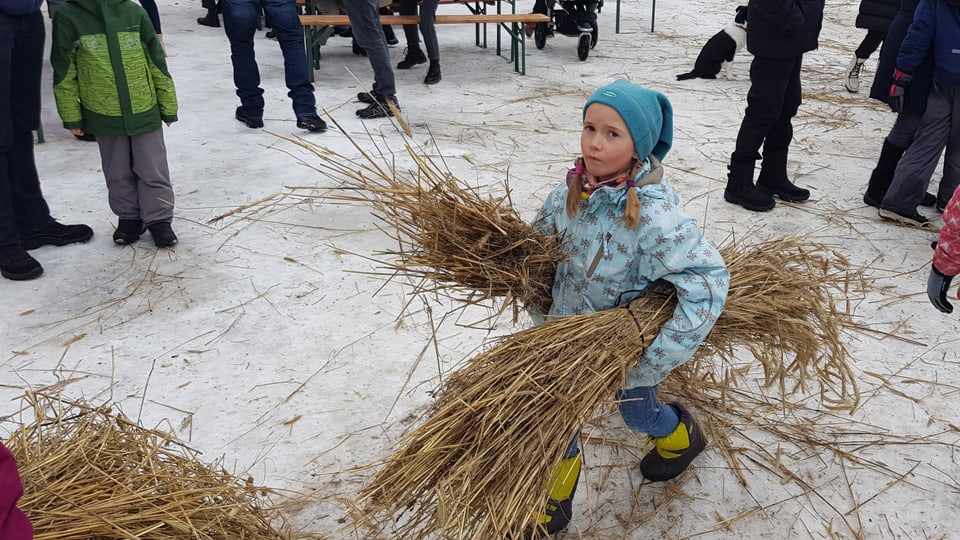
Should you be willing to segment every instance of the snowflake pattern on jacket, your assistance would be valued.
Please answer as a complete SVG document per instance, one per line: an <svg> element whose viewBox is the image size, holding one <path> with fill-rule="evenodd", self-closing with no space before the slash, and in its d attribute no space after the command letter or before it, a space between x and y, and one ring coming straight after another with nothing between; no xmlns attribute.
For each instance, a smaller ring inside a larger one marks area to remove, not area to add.
<svg viewBox="0 0 960 540"><path fill-rule="evenodd" d="M947 276L955 276L960 273L960 194L960 188L954 193L944 210L943 215L944 224L940 232L932 264L943 274Z"/></svg>
<svg viewBox="0 0 960 540"><path fill-rule="evenodd" d="M577 215L569 219L565 209L567 186L563 185L553 190L546 199L532 226L548 235L561 234L569 259L558 264L552 294L553 303L547 316L554 317L591 313L627 304L658 279L666 280L676 288L679 301L671 319L667 322L628 375L627 388L658 385L673 369L689 360L715 323L725 303L729 284L729 274L722 258L714 246L705 239L691 216L680 208L678 195L663 178L658 182L634 187L641 203L640 222L632 229L627 229L623 220L627 189L600 188L580 204Z"/></svg>

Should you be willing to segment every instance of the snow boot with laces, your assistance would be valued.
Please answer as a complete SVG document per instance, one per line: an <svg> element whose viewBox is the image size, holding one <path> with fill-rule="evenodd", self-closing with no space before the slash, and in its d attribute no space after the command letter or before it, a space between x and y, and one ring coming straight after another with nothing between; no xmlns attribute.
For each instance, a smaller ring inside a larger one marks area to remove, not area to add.
<svg viewBox="0 0 960 540"><path fill-rule="evenodd" d="M849 93L858 93L860 86L860 76L866 59L854 57L851 62L846 73L845 87Z"/></svg>

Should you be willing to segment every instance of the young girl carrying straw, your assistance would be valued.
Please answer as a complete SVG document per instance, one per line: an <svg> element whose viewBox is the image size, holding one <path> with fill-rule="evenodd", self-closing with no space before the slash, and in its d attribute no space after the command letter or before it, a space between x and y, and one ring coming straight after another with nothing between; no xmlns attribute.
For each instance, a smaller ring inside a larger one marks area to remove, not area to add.
<svg viewBox="0 0 960 540"><path fill-rule="evenodd" d="M666 95L620 80L594 91L584 106L581 151L564 184L551 191L532 225L547 235L561 234L569 258L558 265L547 319L596 312L629 303L657 281L666 281L676 289L678 302L673 315L639 357L616 398L623 421L633 431L648 435L655 447L641 461L640 470L649 481L665 481L678 476L705 447L706 438L688 410L680 403L662 404L657 399L658 384L677 367L689 360L715 323L725 303L730 275L717 249L705 239L692 218L679 207L679 196L665 179L661 161L672 146L672 107ZM537 530L528 531L535 537L565 529L572 515L572 502L582 464L575 434L573 438L550 484L548 501Z"/></svg>

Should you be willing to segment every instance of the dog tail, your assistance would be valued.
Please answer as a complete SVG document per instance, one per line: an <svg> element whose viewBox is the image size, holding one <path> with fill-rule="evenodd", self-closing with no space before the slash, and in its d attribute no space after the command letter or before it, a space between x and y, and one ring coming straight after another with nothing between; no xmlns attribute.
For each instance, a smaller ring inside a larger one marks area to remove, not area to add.
<svg viewBox="0 0 960 540"><path fill-rule="evenodd" d="M697 72L696 71L692 71L687 73L677 75L677 80L686 80L696 78L699 76Z"/></svg>

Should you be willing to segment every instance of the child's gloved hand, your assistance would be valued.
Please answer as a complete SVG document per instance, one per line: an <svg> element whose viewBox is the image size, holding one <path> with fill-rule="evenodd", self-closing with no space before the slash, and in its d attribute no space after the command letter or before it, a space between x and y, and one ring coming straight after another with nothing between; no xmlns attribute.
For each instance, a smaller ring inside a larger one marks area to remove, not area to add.
<svg viewBox="0 0 960 540"><path fill-rule="evenodd" d="M898 114L903 111L905 90L912 79L912 75L906 74L898 69L894 72L892 83L889 90L888 98L888 102L892 110Z"/></svg>
<svg viewBox="0 0 960 540"><path fill-rule="evenodd" d="M928 297L931 303L940 311L948 314L953 312L953 306L947 301L947 295L953 276L947 276L943 274L933 265L928 279L927 290Z"/></svg>

